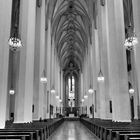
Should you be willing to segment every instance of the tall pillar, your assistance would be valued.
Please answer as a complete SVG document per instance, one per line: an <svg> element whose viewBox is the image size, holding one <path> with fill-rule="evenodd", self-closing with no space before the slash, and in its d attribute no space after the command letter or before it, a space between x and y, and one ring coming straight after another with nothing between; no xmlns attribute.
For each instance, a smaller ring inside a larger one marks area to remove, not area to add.
<svg viewBox="0 0 140 140"><path fill-rule="evenodd" d="M100 69L100 62L99 58L100 60L99 55L99 43L98 30L96 29L94 29L95 39L95 58L96 62L95 60L96 70L96 81L97 81L97 77ZM95 103L94 101L95 104L94 104L96 107L94 116L95 118L99 118L99 112L100 114L99 107L99 103L100 101L99 96L98 92L99 94L99 84L97 83L96 88L96 94L97 92L96 96L94 92L94 96L93 96L95 100L94 99Z"/></svg>
<svg viewBox="0 0 140 140"><path fill-rule="evenodd" d="M11 20L12 2L11 0L5 1L6 0L1 0L0 3L1 6L0 11L0 18L3 20L0 20L0 39L1 43L0 50L0 66L1 64L0 73L0 82L1 80L0 88L1 92L0 93L0 128L4 128L5 126L6 116L7 106L6 108L7 102L7 92L8 72L8 68L9 52L9 48L7 40L9 39L10 34Z"/></svg>
<svg viewBox="0 0 140 140"><path fill-rule="evenodd" d="M40 78L42 77L44 73L43 73L46 67L45 64L45 0L43 0L42 3L41 7L37 7L36 12L36 30L35 35L36 33L35 40L35 49L34 66L34 87L33 104L33 119L36 120L36 119L39 120L41 118L45 118L44 113L45 111L46 113L46 107L44 99L46 99L45 96L46 93L45 92L46 84L40 82Z"/></svg>
<svg viewBox="0 0 140 140"><path fill-rule="evenodd" d="M55 82L54 80L55 84L55 91L56 89L55 98L56 106L59 106L58 101L58 99L56 99L56 95L57 96L59 91L58 88L59 85L57 84L59 83L58 78L58 73L59 69L58 71L59 67L58 69L58 63L57 52L55 52L55 74L54 72L55 78ZM55 49L55 51L56 51L56 50Z"/></svg>
<svg viewBox="0 0 140 140"><path fill-rule="evenodd" d="M96 42L95 35L95 31L93 21L92 22L92 41L90 54L91 68L91 82L93 90L95 90L97 87L97 82L96 67L96 52L95 45L96 47L95 40Z"/></svg>
<svg viewBox="0 0 140 140"><path fill-rule="evenodd" d="M87 77L86 75L87 81L87 87L86 92L88 96L87 101L87 112L88 116L90 116L90 112L91 100L90 96L88 91L92 83L92 79L90 78L92 78L91 73L91 57L90 59L91 53L91 45L89 42L88 46L89 46L88 50L89 48L87 58L87 67L86 65L87 71Z"/></svg>
<svg viewBox="0 0 140 140"><path fill-rule="evenodd" d="M51 23L50 19L48 19L48 23L47 38L47 44L46 42L47 46L46 45L47 49L47 80L48 78L47 83L47 116L49 119L50 105L50 97L51 93L50 92L51 88L50 81L51 75L50 77L51 73L50 69L51 65L50 66L51 60L50 62L51 58Z"/></svg>
<svg viewBox="0 0 140 140"><path fill-rule="evenodd" d="M108 54L107 49L108 43L107 39L108 35L107 24L107 17L106 10L107 6L105 5L106 6L102 6L101 7L100 2L98 2L99 16L98 20L99 24L98 22L99 27L96 28L98 28L99 36L99 56L100 58L98 59L101 59L99 63L101 63L100 66L101 66L101 70L103 74L103 75L105 78L104 82L98 82L99 90L100 98L99 96L100 102L100 118L105 119L110 119L111 117L109 113L109 104L110 96L108 90L109 92L109 86L108 69ZM100 67L99 68L100 70ZM99 71L98 72L99 74Z"/></svg>
<svg viewBox="0 0 140 140"><path fill-rule="evenodd" d="M63 89L64 86L63 81L64 80L63 77L63 71L61 69L60 73L61 71L61 90L60 95L61 93L61 98L60 98L62 101L60 104L61 110L61 114L63 114L63 110L62 112L63 108L63 102L64 102L63 97L64 96L63 91L64 87Z"/></svg>
<svg viewBox="0 0 140 140"><path fill-rule="evenodd" d="M27 1L29 0L21 0L20 23L20 31L21 37L24 47L21 49L20 54L19 73L18 85L17 90L15 102L15 122L31 122L32 120L32 112L33 94L33 89L34 71L34 54L35 36L35 20L36 16L35 14L36 6L36 2L33 0Z"/></svg>
<svg viewBox="0 0 140 140"><path fill-rule="evenodd" d="M45 15L46 17L45 12L45 0L42 0L42 3L40 9L40 63L39 61L40 65L40 75L39 79L41 77L44 70L45 70L45 74L46 74L46 56L45 58L46 53L45 38ZM40 84L39 89L39 118L42 117L40 118L45 119L46 117L46 109L47 111L46 106L47 106L46 103L46 88L47 84L44 84L40 83L40 79L39 81ZM45 76L47 75L43 75Z"/></svg>
<svg viewBox="0 0 140 140"><path fill-rule="evenodd" d="M135 116L136 120L137 118L140 119L140 91L139 93L140 89L140 60L139 62L140 58L140 11L139 7L140 1L138 0L134 0L133 2L132 0L133 6L133 11L134 27L138 40L138 44L134 47L136 47L134 50L134 57L135 61L134 59L135 67L135 96L134 94L135 100L134 98L137 107L137 111L134 111L139 113L136 115Z"/></svg>
<svg viewBox="0 0 140 140"><path fill-rule="evenodd" d="M108 51L109 71L109 87L112 100L112 120L115 121L119 121L123 122L124 121L130 121L130 105L128 89L128 79L127 70L126 53L125 49L123 46L125 38L124 37L124 23L123 6L123 2L122 0L118 0L112 1L113 0L110 0L106 1L107 22L108 36Z"/></svg>
<svg viewBox="0 0 140 140"><path fill-rule="evenodd" d="M139 96L138 83L136 67L136 50L135 47L133 51L132 49L130 53L131 63L131 71L129 71L128 76L129 76L128 79L129 80L131 84L133 89L134 89L134 94L130 94L129 92L130 96L131 116L132 121L134 119L139 119L140 115L139 112L140 114L139 109ZM131 100L133 97L133 104L131 104Z"/></svg>
<svg viewBox="0 0 140 140"><path fill-rule="evenodd" d="M63 79L64 81L63 76L63 72L60 68L60 72L61 80L60 79L61 84L60 95L61 101L63 98L63 85L64 87L63 83Z"/></svg>
<svg viewBox="0 0 140 140"><path fill-rule="evenodd" d="M55 92L55 95L57 91L56 91L55 80L56 80L55 77L55 65L54 67L55 63L55 56L54 52L55 54L54 49L54 39L52 39L51 50L51 58L50 69L51 67L50 74L50 82L51 86L50 84L51 89L54 88L56 92ZM54 94L51 93L51 98L50 96L51 99L50 100L52 105L54 105Z"/></svg>

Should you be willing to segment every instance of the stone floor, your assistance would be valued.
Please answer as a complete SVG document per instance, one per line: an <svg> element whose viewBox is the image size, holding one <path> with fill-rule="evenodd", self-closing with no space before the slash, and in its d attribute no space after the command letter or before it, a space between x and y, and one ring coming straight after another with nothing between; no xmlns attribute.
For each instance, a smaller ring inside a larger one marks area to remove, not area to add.
<svg viewBox="0 0 140 140"><path fill-rule="evenodd" d="M48 140L100 140L97 137L92 134L89 130L85 128L85 126L78 121L65 121L52 135Z"/></svg>

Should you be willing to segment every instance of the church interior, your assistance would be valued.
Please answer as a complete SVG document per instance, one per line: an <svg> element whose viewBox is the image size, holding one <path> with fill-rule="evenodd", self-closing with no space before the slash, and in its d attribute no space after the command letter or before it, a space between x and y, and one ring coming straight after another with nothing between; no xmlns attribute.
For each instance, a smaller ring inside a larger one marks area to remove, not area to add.
<svg viewBox="0 0 140 140"><path fill-rule="evenodd" d="M139 9L140 0L0 0L0 38L1 42L0 49L0 83L0 139L13 140L92 140L140 140L140 48L139 44L140 40L140 7Z"/></svg>

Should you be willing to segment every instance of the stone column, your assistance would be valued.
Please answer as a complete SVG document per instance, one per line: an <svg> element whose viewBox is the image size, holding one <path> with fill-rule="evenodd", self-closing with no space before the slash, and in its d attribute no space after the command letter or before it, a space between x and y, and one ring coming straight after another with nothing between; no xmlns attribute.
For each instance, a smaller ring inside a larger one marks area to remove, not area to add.
<svg viewBox="0 0 140 140"><path fill-rule="evenodd" d="M134 108L133 107L134 111L134 117L133 115L134 119L139 119L140 115L139 117L139 96L138 83L136 67L136 60L137 62L136 57L136 49L135 47L138 47L136 46L134 46L134 49L135 50L131 50L131 55L130 53L131 61L131 71L129 71L128 75L128 79L132 85L132 87L134 90L134 94L131 95L129 92L130 96L130 101L132 97L134 101L133 100L134 104L133 102ZM131 110L131 115L132 113L132 109L130 106ZM131 101L130 104L131 106ZM132 114L131 117L132 119Z"/></svg>
<svg viewBox="0 0 140 140"><path fill-rule="evenodd" d="M100 69L100 62L99 58L100 60L99 55L99 43L98 30L96 29L94 29L95 39L95 58L96 62L95 60L96 70L96 81L97 81L97 77ZM99 84L97 83L96 88L96 94L97 92L96 96L94 93L95 105L96 107L94 116L96 117L94 118L98 118L99 116L99 112L100 114L99 109L99 105L100 99L98 98L99 96L98 91L99 93Z"/></svg>
<svg viewBox="0 0 140 140"><path fill-rule="evenodd" d="M106 59L103 54L103 44L106 45L104 41L105 36L104 29L103 20L104 20L101 4L100 6L100 2L98 2L98 25L97 29L98 33L98 42L99 40L98 45L98 59L99 59L98 63L99 67L96 68L98 68L97 73L97 77L100 71L100 68L102 72L104 77L105 77L105 81L106 79L105 74L105 70L103 66L103 60ZM98 113L98 117L102 119L105 119L106 108L104 107L106 106L105 99L105 83L106 81L102 82L98 82L97 87L97 98L98 102L97 102L98 104L97 109L98 107L97 111Z"/></svg>
<svg viewBox="0 0 140 140"><path fill-rule="evenodd" d="M6 116L7 106L6 108L7 102L7 91L8 73L8 67L9 55L9 51L8 40L10 36L10 32L11 22L12 1L11 0L5 1L6 0L1 0L0 3L1 6L0 11L0 19L1 17L0 24L0 39L1 43L0 50L0 66L1 64L0 73L0 82L1 80L0 88L1 92L0 93L0 128L4 128L5 126Z"/></svg>
<svg viewBox="0 0 140 140"><path fill-rule="evenodd" d="M137 107L137 111L134 112L138 112L137 116L135 113L135 118L138 119L136 118L140 119L140 91L139 93L140 87L140 60L139 62L140 58L140 11L139 7L140 1L138 0L134 0L136 1L132 1L133 5L133 11L134 27L138 40L138 44L134 47L136 47L134 50L135 71L135 95L134 94L135 98L135 103Z"/></svg>
<svg viewBox="0 0 140 140"><path fill-rule="evenodd" d="M47 49L47 80L48 78L47 83L47 118L49 118L50 106L50 93L51 95L50 91L51 89L50 80L51 76L50 78L51 73L50 69L51 65L50 66L51 60L51 23L50 19L48 19L48 23L47 36L47 43L46 41L47 47L46 45Z"/></svg>
<svg viewBox="0 0 140 140"><path fill-rule="evenodd" d="M62 101L60 105L61 109L61 114L63 114L63 110L62 112L63 108L63 101L64 103L63 96L64 96L63 91L64 87L63 89L64 86L63 81L64 80L63 77L63 71L61 69L61 94L60 92L61 96L61 99Z"/></svg>
<svg viewBox="0 0 140 140"><path fill-rule="evenodd" d="M45 118L44 113L45 111L46 113L46 105L44 99L46 99L45 96L46 93L45 92L46 84L40 82L40 78L42 77L44 73L43 74L44 69L46 73L45 67L46 69L45 62L45 29L45 0L43 0L42 3L41 7L37 7L36 12L36 30L35 35L36 33L35 40L35 48L34 65L34 88L33 105L34 109L33 114L33 119L38 120L41 118Z"/></svg>
<svg viewBox="0 0 140 140"><path fill-rule="evenodd" d="M128 81L127 68L126 55L126 51L124 47L123 46L125 38L124 37L124 23L123 2L122 0L118 0L112 1L113 0L108 0L107 2L106 0L107 19L108 39L108 51L109 71L109 86L110 92L109 90L112 100L112 120L115 121L122 121L120 122L126 121L130 121L130 103L128 89Z"/></svg>
<svg viewBox="0 0 140 140"><path fill-rule="evenodd" d="M88 91L90 87L91 85L92 87L92 74L91 67L92 69L91 64L91 51L92 47L91 49L91 43L88 43L88 48L89 46L88 50L87 61L87 67L86 65L87 69L87 77L86 75L87 81L87 88L86 92L88 96L87 101L87 113L90 118L90 108L92 99Z"/></svg>
<svg viewBox="0 0 140 140"><path fill-rule="evenodd" d="M51 57L50 68L51 66L50 75L51 75L50 79L51 83L50 82L51 86L51 90L52 89L54 88L57 93L56 89L55 80L56 80L55 77L55 65L54 67L55 63L55 56L54 52L55 54L54 49L54 40L52 37L51 51ZM54 97L55 95L51 93L51 97L50 101L51 99L51 104L54 105ZM56 94L56 93L55 92L55 94Z"/></svg>
<svg viewBox="0 0 140 140"><path fill-rule="evenodd" d="M20 13L20 32L22 41L24 46L20 51L20 55L19 72L19 76L16 96L15 103L15 123L31 122L32 120L32 113L33 95L33 89L34 71L34 55L35 37L35 24L36 14L35 16L36 10L36 2L33 0L27 1L29 0L21 0L20 2L21 6Z"/></svg>
<svg viewBox="0 0 140 140"><path fill-rule="evenodd" d="M99 40L95 40L98 38L95 39L95 29L94 22L92 19L92 43L90 47L91 48L90 52L90 56L91 70L91 88L94 90L98 89L97 88L97 81L96 66L97 68L96 63L96 42ZM95 97L94 99L95 94L93 93L92 93L89 98L91 98L91 106L93 103L94 107L94 112L95 110Z"/></svg>
<svg viewBox="0 0 140 140"><path fill-rule="evenodd" d="M90 54L91 64L91 75L92 79L91 80L92 88L95 90L97 87L97 82L96 67L96 51L95 44L96 46L95 41L95 31L93 21L92 22L92 41Z"/></svg>
<svg viewBox="0 0 140 140"><path fill-rule="evenodd" d="M63 72L63 107L66 107L66 77L65 77L65 72ZM64 114L65 112L63 112ZM63 111L65 111L63 110Z"/></svg>
<svg viewBox="0 0 140 140"><path fill-rule="evenodd" d="M99 26L97 27L99 35L98 38L99 36L99 56L100 58L98 59L101 59L99 63L102 63L100 64L101 66L101 70L103 74L103 75L105 78L104 82L98 82L100 97L99 96L100 102L100 118L105 119L110 119L109 108L109 100L110 98L108 90L109 92L109 87L108 70L108 55L107 48L108 44L107 39L108 35L107 24L107 17L106 10L106 6L101 6L99 1L98 3L98 8L99 6L98 11L99 11L98 14L99 14L98 23ZM99 74L99 71L98 72Z"/></svg>

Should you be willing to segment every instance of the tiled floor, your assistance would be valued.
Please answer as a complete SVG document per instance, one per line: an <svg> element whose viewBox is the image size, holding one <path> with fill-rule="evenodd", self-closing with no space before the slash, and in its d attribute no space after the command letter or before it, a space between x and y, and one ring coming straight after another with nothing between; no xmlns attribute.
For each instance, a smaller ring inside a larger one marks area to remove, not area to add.
<svg viewBox="0 0 140 140"><path fill-rule="evenodd" d="M100 140L97 138L85 128L85 126L79 122L77 121L67 121L63 123L52 135L48 140Z"/></svg>

